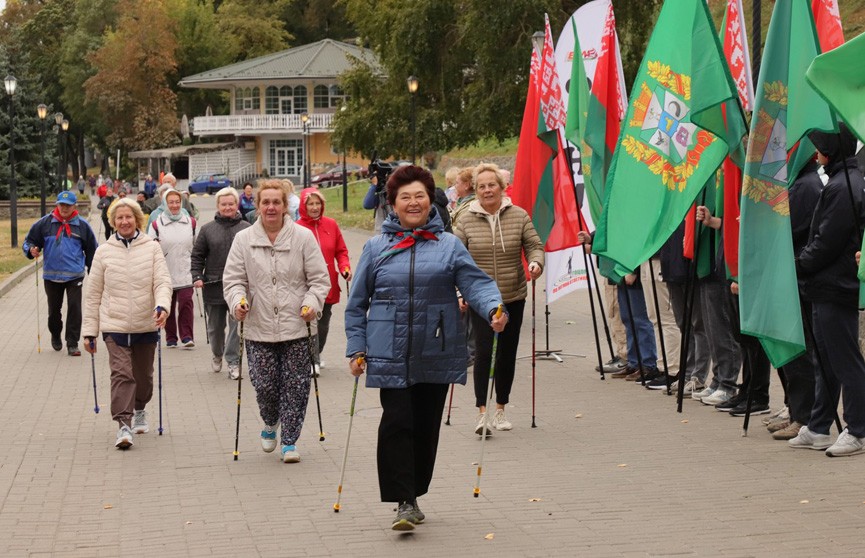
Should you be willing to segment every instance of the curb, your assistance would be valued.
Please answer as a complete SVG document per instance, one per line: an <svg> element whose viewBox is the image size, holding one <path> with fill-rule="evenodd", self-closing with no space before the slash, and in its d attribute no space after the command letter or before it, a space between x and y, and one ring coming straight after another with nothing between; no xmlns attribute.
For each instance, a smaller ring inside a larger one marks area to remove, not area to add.
<svg viewBox="0 0 865 558"><path fill-rule="evenodd" d="M36 269L42 265L42 260L41 257L36 261L38 262L37 266L28 265L18 270L0 284L0 299L25 279L29 277Z"/></svg>

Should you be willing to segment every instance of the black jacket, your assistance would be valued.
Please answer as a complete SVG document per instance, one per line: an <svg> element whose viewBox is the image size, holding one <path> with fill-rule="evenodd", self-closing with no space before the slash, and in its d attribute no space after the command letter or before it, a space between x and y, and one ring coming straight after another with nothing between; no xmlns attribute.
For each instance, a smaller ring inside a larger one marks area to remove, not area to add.
<svg viewBox="0 0 865 558"><path fill-rule="evenodd" d="M206 304L224 304L222 278L225 265L235 235L251 225L244 220L239 212L232 218L227 218L217 214L213 221L202 226L196 238L191 257L191 271L193 282L199 280L204 281L203 294L203 299Z"/></svg>
<svg viewBox="0 0 865 558"><path fill-rule="evenodd" d="M865 181L856 164L855 157L850 157L846 162L851 183L855 207L855 215L852 207L845 174L843 161L831 162L825 170L830 178L820 195L814 214L807 243L796 260L796 267L799 278L804 280L803 295L812 302L832 302L857 307L859 284L854 254L860 247L862 225L865 220L863 205ZM858 230L854 226L854 214L858 225Z"/></svg>
<svg viewBox="0 0 865 558"><path fill-rule="evenodd" d="M819 166L815 161L811 161L801 170L797 178L789 190L789 203L794 255L798 256L808 242L811 224L815 209L819 199L823 184L817 171Z"/></svg>
<svg viewBox="0 0 865 558"><path fill-rule="evenodd" d="M663 281L667 283L675 283L684 284L688 279L690 268L690 261L683 256L683 245L685 229L685 223L683 221L661 248L659 252L661 264L661 276Z"/></svg>

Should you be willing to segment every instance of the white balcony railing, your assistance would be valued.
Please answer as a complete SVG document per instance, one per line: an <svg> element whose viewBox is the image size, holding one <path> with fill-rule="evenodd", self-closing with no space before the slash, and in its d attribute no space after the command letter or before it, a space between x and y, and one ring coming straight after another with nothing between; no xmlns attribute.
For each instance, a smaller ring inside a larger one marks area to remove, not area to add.
<svg viewBox="0 0 865 558"><path fill-rule="evenodd" d="M255 135L277 133L299 133L303 131L303 126L300 114L280 114L266 115L257 114L253 115L203 116L193 118L192 129L195 136L230 135ZM326 113L310 113L308 125L311 132L321 132L330 130L334 114Z"/></svg>

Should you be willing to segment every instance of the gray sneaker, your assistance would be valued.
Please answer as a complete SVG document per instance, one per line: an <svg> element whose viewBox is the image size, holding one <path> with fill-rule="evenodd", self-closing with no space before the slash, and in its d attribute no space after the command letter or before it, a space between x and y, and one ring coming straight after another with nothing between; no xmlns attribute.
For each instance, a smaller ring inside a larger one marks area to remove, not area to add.
<svg viewBox="0 0 865 558"><path fill-rule="evenodd" d="M715 406L728 401L733 397L733 394L722 389L717 389L710 395L706 397L701 398L701 403L705 405L711 406Z"/></svg>
<svg viewBox="0 0 865 558"><path fill-rule="evenodd" d="M238 380L240 377L240 373L239 364L228 364L228 376L230 380Z"/></svg>
<svg viewBox="0 0 865 558"><path fill-rule="evenodd" d="M831 436L827 434L821 434L810 431L807 425L801 427L797 436L788 441L788 445L793 448L801 448L817 450L824 450L828 448L832 445Z"/></svg>
<svg viewBox="0 0 865 558"><path fill-rule="evenodd" d="M399 503L397 514L392 524L392 529L398 531L409 531L414 529L417 521L416 510L411 501Z"/></svg>
<svg viewBox="0 0 865 558"><path fill-rule="evenodd" d="M149 432L149 426L147 422L145 410L135 410L134 412L132 424L132 432L135 434L141 434Z"/></svg>
<svg viewBox="0 0 865 558"><path fill-rule="evenodd" d="M834 444L826 450L826 455L832 457L853 455L862 452L865 447L865 438L860 438L850 435L846 427Z"/></svg>
<svg viewBox="0 0 865 558"><path fill-rule="evenodd" d="M417 525L423 523L425 519L425 515L420 509L417 502L417 499L414 499L410 502L413 506L415 519L414 523Z"/></svg>
<svg viewBox="0 0 865 558"><path fill-rule="evenodd" d="M133 434L130 428L126 424L122 424L120 429L118 431L115 446L118 449L125 450L133 446Z"/></svg>
<svg viewBox="0 0 865 558"><path fill-rule="evenodd" d="M706 387L699 391L694 391L691 396L694 400L701 401L704 397L708 397L712 395L716 390L710 387Z"/></svg>
<svg viewBox="0 0 865 558"><path fill-rule="evenodd" d="M214 356L212 359L212 372L216 373L220 373L222 369L222 360L223 360L221 356Z"/></svg>

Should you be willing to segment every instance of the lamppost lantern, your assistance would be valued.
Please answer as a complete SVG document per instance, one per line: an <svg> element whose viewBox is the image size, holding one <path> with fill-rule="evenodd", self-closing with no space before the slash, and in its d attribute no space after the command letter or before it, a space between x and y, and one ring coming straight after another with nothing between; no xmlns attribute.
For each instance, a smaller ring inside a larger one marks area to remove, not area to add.
<svg viewBox="0 0 865 558"><path fill-rule="evenodd" d="M69 121L65 119L63 120L62 121L61 126L64 132L68 131L69 125Z"/></svg>
<svg viewBox="0 0 865 558"><path fill-rule="evenodd" d="M40 134L41 154L40 177L40 214L44 217L47 211L46 202L46 186L45 155L45 141L44 137L46 120L48 113L48 106L41 102L37 107L37 114L40 120Z"/></svg>
<svg viewBox="0 0 865 558"><path fill-rule="evenodd" d="M417 92L419 85L419 81L416 76L412 75L407 78L407 85L409 93L414 94Z"/></svg>
<svg viewBox="0 0 865 558"><path fill-rule="evenodd" d="M11 75L7 75L4 80L4 84L6 92L10 96L14 96L17 86L17 81L15 77Z"/></svg>
<svg viewBox="0 0 865 558"><path fill-rule="evenodd" d="M541 31L537 31L532 35L531 39L534 49L537 51L539 55L543 52L543 47L545 39L545 33Z"/></svg>
<svg viewBox="0 0 865 558"><path fill-rule="evenodd" d="M17 248L18 244L17 215L17 188L15 174L15 155L14 144L15 146L14 133L15 129L14 124L14 96L17 86L17 81L15 77L10 74L4 80L5 90L9 97L9 126L10 130L9 147L10 176L9 187L10 215L10 226L11 248Z"/></svg>
<svg viewBox="0 0 865 558"><path fill-rule="evenodd" d="M64 118L63 112L59 112L54 115L54 120L58 127L59 126L61 125Z"/></svg>

